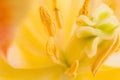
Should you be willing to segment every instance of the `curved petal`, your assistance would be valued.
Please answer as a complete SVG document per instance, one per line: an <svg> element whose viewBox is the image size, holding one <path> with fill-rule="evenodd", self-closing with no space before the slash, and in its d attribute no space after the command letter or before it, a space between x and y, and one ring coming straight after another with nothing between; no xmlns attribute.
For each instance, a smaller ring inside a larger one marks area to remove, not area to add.
<svg viewBox="0 0 120 80"><path fill-rule="evenodd" d="M13 1L5 0L1 0L0 3L0 12L1 14L0 15L2 23L1 21L0 25L3 24L5 25L2 26L6 25L3 23L9 24L7 23L11 23L12 25L16 25L16 23L17 23L28 13L30 9L29 10L32 0L24 0L26 1L22 0L11 0ZM25 4L28 3L27 5Z"/></svg>
<svg viewBox="0 0 120 80"><path fill-rule="evenodd" d="M90 72L92 71L84 72L80 72L77 76L75 80L103 80L101 79L108 80L116 80L120 79L120 75L119 77L120 72L120 68L105 68L105 70L101 70L95 75L97 76L92 76L94 75ZM100 68L102 69L105 67Z"/></svg>
<svg viewBox="0 0 120 80"><path fill-rule="evenodd" d="M33 68L48 67L54 65L54 63L46 53L46 48L45 50L47 41L49 38L49 37L46 33L45 27L42 23L41 18L40 20L39 7L41 5L36 2L38 1L34 2L31 6L33 6L30 12L23 21L22 24L21 24L14 41L15 42L11 47L10 51L8 51L8 54L7 59L10 65L11 65L16 68Z"/></svg>
<svg viewBox="0 0 120 80"><path fill-rule="evenodd" d="M0 49L2 53L1 52L2 57L5 57L6 56L7 48L8 48L10 44L13 39L14 34L15 35L14 33L17 27L20 23L21 21L29 11L30 9L29 10L32 0L29 0L29 3L28 0L11 0L13 1L9 0L1 0L0 3ZM26 4L27 2L27 6Z"/></svg>
<svg viewBox="0 0 120 80"><path fill-rule="evenodd" d="M15 41L15 44L11 46L10 51L8 51L8 55L7 57L8 63L12 65L13 67L18 68L37 68L44 67L48 67L55 64L53 62L46 53L45 48L45 44L42 44L46 42L41 43L41 41L33 36L31 32L28 31L30 30L25 29L25 26L24 29L22 27L22 32L20 33L19 38L18 37Z"/></svg>
<svg viewBox="0 0 120 80"><path fill-rule="evenodd" d="M64 68L60 66L54 66L46 68L34 69L15 69L11 67L5 62L1 59L0 60L0 64L3 64L1 65L0 66L0 79L3 80L61 80L65 79L66 80L70 80L68 76L68 79L64 77L66 75L63 74Z"/></svg>

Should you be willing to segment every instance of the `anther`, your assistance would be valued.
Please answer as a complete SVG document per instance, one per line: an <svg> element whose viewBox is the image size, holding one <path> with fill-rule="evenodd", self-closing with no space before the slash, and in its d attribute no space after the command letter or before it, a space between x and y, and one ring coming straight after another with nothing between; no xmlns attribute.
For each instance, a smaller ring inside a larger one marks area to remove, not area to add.
<svg viewBox="0 0 120 80"><path fill-rule="evenodd" d="M66 72L65 73L65 74L72 75L74 77L76 77L78 68L79 66L79 61L77 60L70 66L72 67L68 68Z"/></svg>

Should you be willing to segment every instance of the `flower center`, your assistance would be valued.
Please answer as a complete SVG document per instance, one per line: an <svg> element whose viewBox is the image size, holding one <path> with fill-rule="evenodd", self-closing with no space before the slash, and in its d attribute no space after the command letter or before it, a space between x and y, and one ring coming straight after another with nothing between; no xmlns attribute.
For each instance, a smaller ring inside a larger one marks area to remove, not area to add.
<svg viewBox="0 0 120 80"><path fill-rule="evenodd" d="M83 64L88 65L90 66L92 63L91 71L92 69L93 74L95 74L103 63L108 57L111 54L119 47L119 38L118 36L116 37L118 34L119 22L115 16L114 16L113 12L109 7L104 4L99 7L93 14L88 17L88 8L90 0L85 0L83 7L80 11L79 14L79 16L76 21L75 25L75 30L73 30L73 32L72 36L68 42L67 46L64 47L64 46L60 44L64 44L64 40L62 30L63 24L63 20L62 22L60 11L57 7L56 2L56 0L54 0L54 8L55 16L54 16L56 21L54 21L48 11L43 8L45 7L40 7L40 16L43 23L46 29L46 32L48 32L48 40L46 44L46 52L47 54L53 61L54 62L61 65L65 65L67 67L67 71L66 69L65 74L71 75L75 77L77 73L79 66Z"/></svg>

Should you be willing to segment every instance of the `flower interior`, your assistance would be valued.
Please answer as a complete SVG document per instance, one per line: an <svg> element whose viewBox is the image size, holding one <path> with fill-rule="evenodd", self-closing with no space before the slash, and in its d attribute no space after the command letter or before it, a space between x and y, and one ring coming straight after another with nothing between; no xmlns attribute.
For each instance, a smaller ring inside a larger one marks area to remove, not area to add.
<svg viewBox="0 0 120 80"><path fill-rule="evenodd" d="M76 77L78 72L80 72L81 68L88 68L95 76L98 71L109 56L114 53L117 52L120 47L120 36L119 32L120 26L119 21L115 15L112 9L105 4L102 4L98 7L90 14L88 9L89 3L90 0L85 0L85 2L81 3L81 9L79 5L78 9L75 8L76 12L72 11L73 15L69 16L66 15L68 15L66 12L64 16L61 9L58 4L56 0L54 0L52 4L51 11L48 6L43 5L39 5L39 9L32 9L31 13L27 16L30 16L24 20L21 26L18 33L13 42L7 53L7 57L6 59L9 65L10 64L13 68L22 69L32 69L47 68L53 66L60 66L63 70L63 74L68 75L75 77ZM77 16L74 18L73 20L73 16ZM80 9L78 12L79 7ZM74 9L74 7L71 8Z"/></svg>

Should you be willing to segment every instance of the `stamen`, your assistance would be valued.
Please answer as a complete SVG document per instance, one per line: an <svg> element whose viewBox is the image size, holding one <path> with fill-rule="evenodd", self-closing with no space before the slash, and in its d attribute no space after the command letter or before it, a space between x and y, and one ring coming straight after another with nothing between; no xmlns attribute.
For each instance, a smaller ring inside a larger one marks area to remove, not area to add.
<svg viewBox="0 0 120 80"><path fill-rule="evenodd" d="M56 21L58 25L59 28L62 28L63 26L63 21L62 16L60 11L57 7L57 0L53 0L54 9L55 13Z"/></svg>
<svg viewBox="0 0 120 80"><path fill-rule="evenodd" d="M53 37L50 37L46 44L46 52L49 57L50 55L50 57L55 63L59 63L59 56L55 45L55 41Z"/></svg>
<svg viewBox="0 0 120 80"><path fill-rule="evenodd" d="M39 12L40 10L40 15L42 23L44 24L47 29L48 32L50 36L54 36L56 32L56 30L55 23L53 21L51 16L48 12L44 7L40 7Z"/></svg>
<svg viewBox="0 0 120 80"><path fill-rule="evenodd" d="M82 8L79 13L79 15L88 15L88 9L90 1L91 0L85 0L84 4Z"/></svg>
<svg viewBox="0 0 120 80"><path fill-rule="evenodd" d="M113 41L111 47L103 54L102 52L101 54L93 64L92 69L92 73L95 75L99 69L102 65L105 60L114 52L115 52L118 47L119 49L120 42L119 35L117 36L116 37Z"/></svg>
<svg viewBox="0 0 120 80"><path fill-rule="evenodd" d="M71 76L76 77L78 68L79 66L79 61L77 60L76 59L75 63L73 63L71 67L67 69L67 72L66 70L65 74L69 75L73 75Z"/></svg>
<svg viewBox="0 0 120 80"><path fill-rule="evenodd" d="M62 48L62 47L64 43L63 29L62 29L64 26L62 16L60 10L58 8L57 0L53 0L53 6L55 14L55 18L57 26L58 26L57 31L56 37L56 41L58 45L58 46Z"/></svg>

